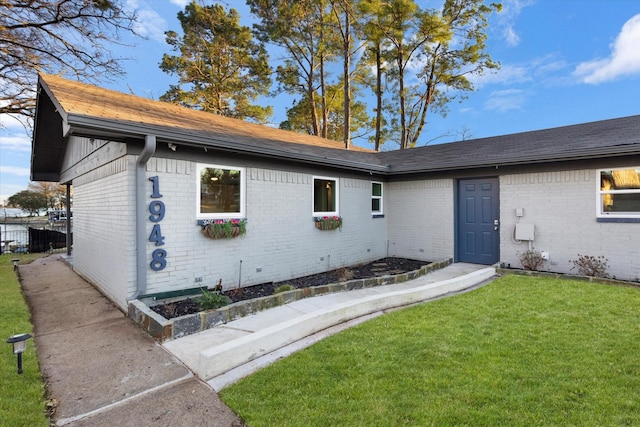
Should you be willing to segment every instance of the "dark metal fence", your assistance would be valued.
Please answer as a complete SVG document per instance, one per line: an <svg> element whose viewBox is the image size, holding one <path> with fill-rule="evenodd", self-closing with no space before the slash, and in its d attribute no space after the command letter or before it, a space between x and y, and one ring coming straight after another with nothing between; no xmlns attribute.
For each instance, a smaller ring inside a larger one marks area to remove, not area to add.
<svg viewBox="0 0 640 427"><path fill-rule="evenodd" d="M43 228L23 227L13 227L9 229L0 225L0 253L21 253L66 252L66 229L63 227ZM71 235L71 242L73 239L73 235Z"/></svg>

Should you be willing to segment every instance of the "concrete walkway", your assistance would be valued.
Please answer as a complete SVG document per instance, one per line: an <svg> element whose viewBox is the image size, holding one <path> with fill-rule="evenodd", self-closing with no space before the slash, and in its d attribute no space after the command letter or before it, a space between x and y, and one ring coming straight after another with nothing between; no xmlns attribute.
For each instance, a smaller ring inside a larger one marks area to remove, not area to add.
<svg viewBox="0 0 640 427"><path fill-rule="evenodd" d="M394 309L471 289L495 277L495 269L471 264L455 264L404 283L331 294L300 300L227 323L205 331L159 345L94 288L72 271L60 255L53 255L18 267L24 293L31 310L35 342L49 397L56 405L53 421L59 426L192 426L235 427L244 424L219 398L215 390L219 390L256 370L330 335Z"/></svg>
<svg viewBox="0 0 640 427"><path fill-rule="evenodd" d="M206 380L211 387L218 391L230 384L279 359L308 346L323 338L382 314L386 311L467 290L487 281L495 276L495 268L471 264L457 263L410 281L396 284L330 294L300 300L264 311L191 335L163 343L163 347L180 359L199 377Z"/></svg>
<svg viewBox="0 0 640 427"><path fill-rule="evenodd" d="M50 401L56 404L53 422L58 426L191 426L236 427L244 425L240 420L219 398L209 385L199 379L179 360L167 352L94 288L72 271L59 255L53 255L19 267L19 275L23 290L31 311L35 343L42 372Z"/></svg>

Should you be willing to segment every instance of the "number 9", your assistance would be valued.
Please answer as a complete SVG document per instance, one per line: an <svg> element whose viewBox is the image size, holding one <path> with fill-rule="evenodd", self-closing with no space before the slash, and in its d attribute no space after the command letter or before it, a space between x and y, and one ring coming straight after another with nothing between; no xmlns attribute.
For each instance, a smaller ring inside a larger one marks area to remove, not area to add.
<svg viewBox="0 0 640 427"><path fill-rule="evenodd" d="M149 216L149 220L152 222L160 222L164 218L165 212L165 204L161 201L152 201L149 205L149 211L152 215Z"/></svg>

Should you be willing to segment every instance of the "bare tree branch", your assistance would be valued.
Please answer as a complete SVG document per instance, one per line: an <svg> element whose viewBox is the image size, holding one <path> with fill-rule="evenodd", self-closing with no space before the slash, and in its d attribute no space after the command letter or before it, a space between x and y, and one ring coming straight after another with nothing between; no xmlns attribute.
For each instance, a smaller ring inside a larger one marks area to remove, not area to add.
<svg viewBox="0 0 640 427"><path fill-rule="evenodd" d="M121 32L136 34L132 26L136 20L135 12L126 11L118 0L0 0L0 114L9 114L24 122L33 115L35 107L35 88L38 72L63 75L85 81L111 80L124 74L117 58L113 57L109 45L120 44Z"/></svg>

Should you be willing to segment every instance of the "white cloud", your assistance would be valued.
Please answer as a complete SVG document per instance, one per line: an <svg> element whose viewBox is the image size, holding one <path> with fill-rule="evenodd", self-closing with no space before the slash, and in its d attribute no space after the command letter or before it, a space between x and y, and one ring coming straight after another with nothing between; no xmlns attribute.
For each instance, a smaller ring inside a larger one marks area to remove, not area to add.
<svg viewBox="0 0 640 427"><path fill-rule="evenodd" d="M566 76L567 62L562 58L555 54L550 54L544 56L533 58L526 63L512 64L501 65L500 69L496 70L488 70L482 75L469 75L469 79L476 89L489 85L502 85L507 86L518 85L535 82L537 85L554 86L567 83L561 78Z"/></svg>
<svg viewBox="0 0 640 427"><path fill-rule="evenodd" d="M0 205L12 195L24 190L26 190L30 181L30 170L28 167L10 166L0 166Z"/></svg>
<svg viewBox="0 0 640 427"><path fill-rule="evenodd" d="M640 14L633 17L624 24L619 34L614 42L611 46L612 53L608 58L600 59L596 59L579 64L576 68L573 74L581 80L579 81L589 84L596 84L610 81L622 76L636 74L640 74Z"/></svg>
<svg viewBox="0 0 640 427"><path fill-rule="evenodd" d="M525 7L532 5L536 1L532 0L504 0L502 3L502 11L497 16L498 29L501 29L502 36L507 44L512 47L519 46L521 39L515 28L515 21Z"/></svg>
<svg viewBox="0 0 640 427"><path fill-rule="evenodd" d="M26 132L26 126L31 128L32 121L23 117L18 118L9 114L0 114L0 132L19 132L23 133ZM0 85L7 85L6 81L0 78ZM8 102L0 103L3 108L9 104ZM16 89L16 93L21 90ZM9 89L10 91L14 89Z"/></svg>
<svg viewBox="0 0 640 427"><path fill-rule="evenodd" d="M518 45L519 44L521 39L519 35L518 35L513 27L514 26L509 25L504 31L503 33L506 41L508 45L513 47Z"/></svg>
<svg viewBox="0 0 640 427"><path fill-rule="evenodd" d="M3 135L0 139L0 149L4 152L31 152L31 141L26 135L22 136L8 135Z"/></svg>
<svg viewBox="0 0 640 427"><path fill-rule="evenodd" d="M567 62L561 58L557 58L553 55L549 55L544 58L542 58L538 61L534 60L533 64L535 67L536 76L548 76L559 73L564 71L568 66Z"/></svg>
<svg viewBox="0 0 640 427"><path fill-rule="evenodd" d="M11 152L15 153L17 152L21 153L30 152L31 148L31 141L24 124L14 117L7 114L0 114L0 151L4 153Z"/></svg>
<svg viewBox="0 0 640 427"><path fill-rule="evenodd" d="M181 8L182 9L184 9L188 3L190 3L191 0L170 0L170 4L171 3Z"/></svg>
<svg viewBox="0 0 640 427"><path fill-rule="evenodd" d="M0 166L0 174L7 175L12 175L20 177L29 177L30 175L30 169L28 168L19 167L11 166Z"/></svg>
<svg viewBox="0 0 640 427"><path fill-rule="evenodd" d="M161 42L165 42L165 32L167 29L167 21L144 0L127 0L126 7L131 10L136 10L138 17L138 19L134 26L134 30L143 37L147 37L155 41Z"/></svg>
<svg viewBox="0 0 640 427"><path fill-rule="evenodd" d="M527 82L532 80L532 77L530 73L530 69L521 65L503 65L499 70L491 70L485 71L485 73L481 75L470 75L468 77L476 89L489 84L510 84Z"/></svg>
<svg viewBox="0 0 640 427"><path fill-rule="evenodd" d="M508 90L496 91L493 92L485 103L485 109L495 111L504 112L521 109L526 100L524 91L517 89L506 89Z"/></svg>
<svg viewBox="0 0 640 427"><path fill-rule="evenodd" d="M29 189L28 188L29 179L25 179L23 183L18 183L14 184L5 182L5 180L0 181L0 205L4 204L8 199L11 196L21 191Z"/></svg>

